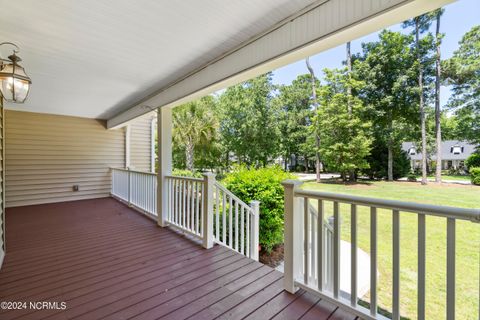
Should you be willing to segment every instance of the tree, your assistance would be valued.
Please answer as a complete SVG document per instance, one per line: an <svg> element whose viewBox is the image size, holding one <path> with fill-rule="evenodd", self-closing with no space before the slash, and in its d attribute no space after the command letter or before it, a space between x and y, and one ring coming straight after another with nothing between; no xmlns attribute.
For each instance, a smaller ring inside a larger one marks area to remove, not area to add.
<svg viewBox="0 0 480 320"><path fill-rule="evenodd" d="M278 155L280 138L278 126L278 111L272 102L273 98L272 94L274 87L271 80L271 73L267 73L237 85L228 88L221 96L219 100L220 122L220 132L225 151L225 156L229 159L231 152L237 158L238 162L256 166L265 166Z"/></svg>
<svg viewBox="0 0 480 320"><path fill-rule="evenodd" d="M285 159L285 170L287 170L287 160L293 155L298 158L298 154L302 154L307 159L310 153L306 146L310 144L307 140L310 133L308 129L310 125L312 115L311 104L312 106L311 83L311 78L309 74L304 75L300 75L289 85L283 85L278 88L278 93L273 102L279 113L279 120L278 125L280 133L280 152ZM317 87L319 83L316 79Z"/></svg>
<svg viewBox="0 0 480 320"><path fill-rule="evenodd" d="M416 17L403 23L403 28L414 26L416 59L416 64L418 68L418 85L419 107L421 134L422 174L422 178L421 182L423 185L427 184L427 142L426 121L424 84L424 76L425 50L422 46L420 34L428 31L432 21L432 16L429 14L425 14Z"/></svg>
<svg viewBox="0 0 480 320"><path fill-rule="evenodd" d="M320 94L320 99L322 108L318 109L314 123L320 128L319 133L321 141L320 150L323 159L330 168L341 173L343 180L346 180L347 174L360 170L368 168L368 163L366 159L370 152L372 141L370 133L371 123L363 120L361 116L365 111L365 107L362 101L358 98L352 96L348 89L349 87L359 89L364 83L352 79L349 75L347 69L337 70L324 69L326 84L321 87Z"/></svg>
<svg viewBox="0 0 480 320"><path fill-rule="evenodd" d="M451 84L453 93L448 103L448 108L454 111L457 118L457 134L474 143L480 144L480 25L474 27L463 36L459 44L459 48L454 53L450 59L444 61L442 65L443 72L442 76L446 79L447 84Z"/></svg>
<svg viewBox="0 0 480 320"><path fill-rule="evenodd" d="M309 70L311 81L312 90L313 110L315 114L318 110L318 105L317 94L316 90L317 84L316 85L317 80L315 76L314 71L309 62L309 58L307 57L306 61L307 69ZM316 182L319 183L321 182L320 169L321 164L320 161L320 136L317 131L317 130L314 131L315 139L315 158L316 164L315 162L316 174Z"/></svg>
<svg viewBox="0 0 480 320"><path fill-rule="evenodd" d="M442 166L442 152L441 148L442 142L441 117L440 97L441 75L441 40L443 36L440 32L440 20L443 13L443 9L439 9L434 12L436 19L436 30L435 37L436 39L435 44L436 48L435 71L435 130L436 152L436 171L435 180L438 184L442 182L441 174Z"/></svg>
<svg viewBox="0 0 480 320"><path fill-rule="evenodd" d="M173 132L174 150L183 150L185 154L185 165L188 170L193 171L194 165L195 151L202 148L205 150L215 140L218 126L218 122L214 115L215 103L215 98L211 96L206 96L200 99L183 105L178 107L173 110Z"/></svg>
<svg viewBox="0 0 480 320"><path fill-rule="evenodd" d="M379 41L362 44L362 53L353 56L354 64L353 71L356 79L362 79L366 85L358 90L358 96L362 99L364 104L372 106L367 112L366 118L372 121L375 143L386 146L387 150L387 177L390 182L394 179L393 170L394 152L399 149L399 145L403 138L415 125L418 115L417 68L415 63L416 57L411 47L413 36L387 30L380 32Z"/></svg>

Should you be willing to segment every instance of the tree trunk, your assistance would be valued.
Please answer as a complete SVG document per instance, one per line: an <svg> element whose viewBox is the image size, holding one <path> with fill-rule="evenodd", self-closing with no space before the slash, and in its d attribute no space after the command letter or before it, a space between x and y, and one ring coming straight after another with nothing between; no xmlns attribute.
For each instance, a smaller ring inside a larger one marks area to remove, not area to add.
<svg viewBox="0 0 480 320"><path fill-rule="evenodd" d="M417 56L419 72L418 76L419 96L420 122L421 120L421 133L422 155L422 178L421 182L423 186L427 184L427 149L425 115L423 93L423 70L421 56L419 38L419 20L418 16L415 20L415 34L416 42Z"/></svg>
<svg viewBox="0 0 480 320"><path fill-rule="evenodd" d="M389 143L387 149L388 147L388 181L393 181L393 154L392 145L393 144Z"/></svg>
<svg viewBox="0 0 480 320"><path fill-rule="evenodd" d="M351 76L352 69L351 52L351 43L347 41L346 47L347 67L348 75L350 79ZM347 95L348 99L347 104L348 112L350 119L352 116L352 104L351 100L352 90L350 83L347 87ZM356 179L355 170L353 169L349 171L349 181L354 182Z"/></svg>
<svg viewBox="0 0 480 320"><path fill-rule="evenodd" d="M315 158L316 182L319 183L321 182L321 178L320 169L321 165L320 160L320 154L319 150L320 144L320 139L319 135L317 131L319 127L315 128L315 148L316 146ZM314 105L314 111L316 115L318 107L318 102L316 93L315 78L314 71L309 62L309 58L307 56L306 60L306 64L311 76L312 92L312 97Z"/></svg>
<svg viewBox="0 0 480 320"><path fill-rule="evenodd" d="M187 170L192 171L193 171L194 165L194 144L191 142L187 142L186 145L185 149L186 155L186 164Z"/></svg>
<svg viewBox="0 0 480 320"><path fill-rule="evenodd" d="M440 61L441 63L440 34L440 24L441 10L439 10L436 19L436 58L435 93L435 120L436 142L436 174L435 179L438 184L442 182L441 172L442 168L441 145L442 139L440 117L441 117L440 100L440 90L441 72L441 68Z"/></svg>
<svg viewBox="0 0 480 320"><path fill-rule="evenodd" d="M288 156L285 156L284 161L284 170L287 171L288 171Z"/></svg>
<svg viewBox="0 0 480 320"><path fill-rule="evenodd" d="M392 116L390 113L389 118L389 133L387 149L388 150L387 171L387 180L389 181L393 181L393 147L394 143L393 134L393 123Z"/></svg>

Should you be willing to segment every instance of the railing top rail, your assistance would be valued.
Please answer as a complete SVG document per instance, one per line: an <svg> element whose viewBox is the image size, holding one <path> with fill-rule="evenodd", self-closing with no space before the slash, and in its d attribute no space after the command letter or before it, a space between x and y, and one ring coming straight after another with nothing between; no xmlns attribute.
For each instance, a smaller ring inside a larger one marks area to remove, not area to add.
<svg viewBox="0 0 480 320"><path fill-rule="evenodd" d="M254 212L252 208L247 204L239 198L229 190L217 181L216 183L215 181L215 186L221 190L229 195L230 197L241 205L249 209L250 214L254 214Z"/></svg>
<svg viewBox="0 0 480 320"><path fill-rule="evenodd" d="M189 177L181 176L167 175L166 175L165 178L170 179L184 180L191 181L195 181L202 182L205 180L201 178Z"/></svg>
<svg viewBox="0 0 480 320"><path fill-rule="evenodd" d="M152 175L156 176L157 174L155 173L143 171L134 170L122 168L114 167L109 168L112 170L115 170L128 172L144 174Z"/></svg>
<svg viewBox="0 0 480 320"><path fill-rule="evenodd" d="M473 222L480 223L480 208L474 209L452 207L417 203L393 200L366 197L317 191L309 190L299 189L295 191L295 196L334 201L374 207L386 209L392 209L409 212L419 213L465 220L469 220Z"/></svg>

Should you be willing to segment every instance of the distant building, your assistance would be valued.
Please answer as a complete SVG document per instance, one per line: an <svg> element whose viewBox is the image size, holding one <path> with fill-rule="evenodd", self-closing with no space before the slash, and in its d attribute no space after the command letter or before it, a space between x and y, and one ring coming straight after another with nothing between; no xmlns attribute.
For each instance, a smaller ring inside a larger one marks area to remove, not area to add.
<svg viewBox="0 0 480 320"><path fill-rule="evenodd" d="M447 140L442 142L442 170L455 169L463 169L465 160L475 151L476 146L465 141L453 140ZM414 142L402 142L402 148L407 154L411 162L412 169L421 168L422 155L421 152L421 147L416 145ZM431 162L436 160L436 154L434 153L428 155L427 161Z"/></svg>

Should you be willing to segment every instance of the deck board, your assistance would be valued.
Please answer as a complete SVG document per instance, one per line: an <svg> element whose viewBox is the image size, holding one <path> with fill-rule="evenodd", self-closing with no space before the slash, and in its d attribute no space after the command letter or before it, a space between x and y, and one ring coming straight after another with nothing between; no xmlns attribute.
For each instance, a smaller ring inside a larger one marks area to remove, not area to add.
<svg viewBox="0 0 480 320"><path fill-rule="evenodd" d="M154 222L112 198L96 199L11 208L7 209L7 253L0 275L0 301L37 301L66 302L67 310L0 310L0 319L168 319L321 319L327 315L334 319L354 319L355 317L302 290L293 295L283 290L283 274L221 246L208 250L203 249L199 243L168 228L158 228Z"/></svg>

